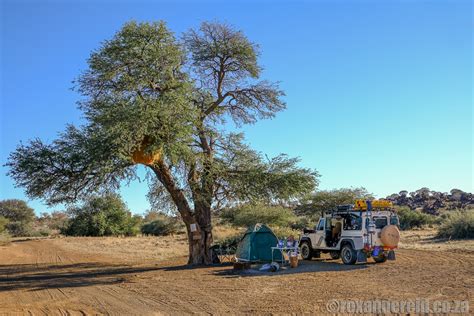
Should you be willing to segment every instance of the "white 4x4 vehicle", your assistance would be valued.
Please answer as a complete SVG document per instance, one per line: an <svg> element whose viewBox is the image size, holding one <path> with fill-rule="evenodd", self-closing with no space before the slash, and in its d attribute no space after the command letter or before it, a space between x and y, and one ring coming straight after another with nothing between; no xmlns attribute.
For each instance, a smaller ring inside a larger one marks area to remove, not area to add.
<svg viewBox="0 0 474 316"><path fill-rule="evenodd" d="M378 264L387 260L395 260L395 250L398 246L400 235L398 227L399 223L398 217L394 211L391 202L385 200L365 201L359 200L353 205L343 205L334 210L325 212L319 221L314 230L305 229L299 243L302 258L308 260L314 257L319 258L321 253L329 253L333 259L341 258L344 264L354 264L358 262L367 262L367 258L372 257Z"/></svg>

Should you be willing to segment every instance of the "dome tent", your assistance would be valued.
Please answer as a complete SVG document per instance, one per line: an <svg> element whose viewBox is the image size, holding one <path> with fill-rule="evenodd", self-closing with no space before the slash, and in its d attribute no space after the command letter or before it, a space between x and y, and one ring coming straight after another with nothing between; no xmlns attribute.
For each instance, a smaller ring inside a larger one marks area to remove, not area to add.
<svg viewBox="0 0 474 316"><path fill-rule="evenodd" d="M271 247L277 247L278 239L269 227L263 224L256 224L248 229L239 243L236 252L236 257L238 261L251 262L272 262L272 254ZM280 251L274 251L274 261L281 261L282 259Z"/></svg>

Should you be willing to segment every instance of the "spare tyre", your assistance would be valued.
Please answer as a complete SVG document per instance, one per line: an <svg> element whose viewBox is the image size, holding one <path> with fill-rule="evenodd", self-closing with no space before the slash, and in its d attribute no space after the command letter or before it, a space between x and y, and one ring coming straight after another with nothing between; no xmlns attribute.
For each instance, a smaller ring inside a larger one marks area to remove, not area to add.
<svg viewBox="0 0 474 316"><path fill-rule="evenodd" d="M400 240L400 232L397 226L395 225L387 225L382 229L381 233L380 238L384 246L391 247L397 247Z"/></svg>

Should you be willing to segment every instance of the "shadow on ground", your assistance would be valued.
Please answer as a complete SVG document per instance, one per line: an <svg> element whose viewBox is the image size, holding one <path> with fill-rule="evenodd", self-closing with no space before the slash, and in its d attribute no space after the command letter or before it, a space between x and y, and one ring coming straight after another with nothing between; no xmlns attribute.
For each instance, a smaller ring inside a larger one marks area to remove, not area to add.
<svg viewBox="0 0 474 316"><path fill-rule="evenodd" d="M252 265L252 269L246 270L233 270L232 268L224 270L215 271L214 274L230 278L263 276L268 277L275 277L281 275L296 274L309 273L334 272L366 269L375 263L358 264L354 265L344 265L339 261L335 261L320 259L321 260L304 261L300 261L298 268L291 268L287 266L282 267L279 271L274 272L266 271L259 271L260 265Z"/></svg>
<svg viewBox="0 0 474 316"><path fill-rule="evenodd" d="M37 290L55 288L80 287L94 285L103 285L119 283L126 281L127 276L131 276L136 274L160 269L155 266L134 267L128 266L109 265L98 263L79 263L77 264L53 264L42 264L0 265L0 292L15 290Z"/></svg>

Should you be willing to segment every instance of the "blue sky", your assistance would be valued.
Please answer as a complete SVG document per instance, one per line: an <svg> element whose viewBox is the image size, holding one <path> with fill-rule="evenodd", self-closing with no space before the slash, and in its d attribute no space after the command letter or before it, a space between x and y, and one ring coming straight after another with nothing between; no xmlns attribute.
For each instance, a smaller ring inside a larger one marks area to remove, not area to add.
<svg viewBox="0 0 474 316"><path fill-rule="evenodd" d="M176 35L207 20L226 21L244 31L250 39L260 45L264 78L281 82L288 108L274 119L242 127L253 147L271 156L282 152L301 157L301 166L315 168L322 174L320 189L363 186L380 197L405 189L410 191L424 186L444 192L456 187L473 193L472 34L473 26L471 1L219 1L18 1L2 0L0 9L1 31L1 70L0 109L1 140L0 163L4 164L9 154L19 142L38 137L51 142L67 123L79 123L81 114L74 105L80 96L71 90L73 80L86 68L86 60L92 50L98 47L100 42L111 37L125 22L132 19L140 21L165 20ZM122 188L122 194L132 212L141 213L149 207L145 197L147 187L145 182L134 182ZM0 167L0 198L25 198L21 188L14 188L12 180L6 176L7 168ZM48 211L40 200L29 201L37 212Z"/></svg>

